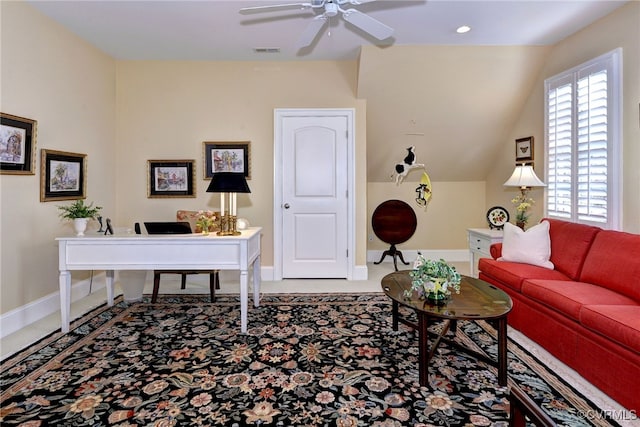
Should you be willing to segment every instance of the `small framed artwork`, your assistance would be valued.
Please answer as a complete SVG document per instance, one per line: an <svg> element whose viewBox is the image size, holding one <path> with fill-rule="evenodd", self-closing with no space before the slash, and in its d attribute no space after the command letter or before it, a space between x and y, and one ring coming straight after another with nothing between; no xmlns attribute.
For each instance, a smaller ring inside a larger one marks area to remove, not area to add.
<svg viewBox="0 0 640 427"><path fill-rule="evenodd" d="M195 160L148 160L148 173L147 198L183 198L196 197L195 190L195 173L194 175L195 164Z"/></svg>
<svg viewBox="0 0 640 427"><path fill-rule="evenodd" d="M524 161L532 161L534 158L534 136L529 137L516 139L516 164Z"/></svg>
<svg viewBox="0 0 640 427"><path fill-rule="evenodd" d="M50 201L82 199L86 198L86 155L82 154L42 149L41 152L41 184L40 201L45 202Z"/></svg>
<svg viewBox="0 0 640 427"><path fill-rule="evenodd" d="M204 179L211 179L214 173L223 172L228 172L243 173L246 179L251 179L250 166L250 141L243 141L241 142L203 142L204 174Z"/></svg>
<svg viewBox="0 0 640 427"><path fill-rule="evenodd" d="M29 175L35 175L35 164L37 121L4 113L0 113L0 173L4 174Z"/></svg>

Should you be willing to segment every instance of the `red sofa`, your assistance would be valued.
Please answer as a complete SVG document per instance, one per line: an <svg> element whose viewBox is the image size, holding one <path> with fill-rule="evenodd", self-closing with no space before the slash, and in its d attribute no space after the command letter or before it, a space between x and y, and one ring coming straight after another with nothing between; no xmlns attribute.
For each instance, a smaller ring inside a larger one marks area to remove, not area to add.
<svg viewBox="0 0 640 427"><path fill-rule="evenodd" d="M509 324L539 344L608 395L630 410L640 411L640 235L614 231L557 220L544 219L550 223L551 262L555 265L553 270L533 265L496 260L501 256L502 244L495 244L490 248L493 259L481 258L478 265L479 277L507 292L513 300L513 309L508 318Z"/></svg>

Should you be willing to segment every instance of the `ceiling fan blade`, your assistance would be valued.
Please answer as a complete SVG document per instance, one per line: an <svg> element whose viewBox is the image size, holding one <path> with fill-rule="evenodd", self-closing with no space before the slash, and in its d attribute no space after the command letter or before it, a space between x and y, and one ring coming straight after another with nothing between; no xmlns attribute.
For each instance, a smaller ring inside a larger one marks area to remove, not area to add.
<svg viewBox="0 0 640 427"><path fill-rule="evenodd" d="M314 18L301 35L297 43L297 47L300 49L311 45L319 33L326 24L328 22L328 18L323 15L319 15Z"/></svg>
<svg viewBox="0 0 640 427"><path fill-rule="evenodd" d="M355 5L359 5L367 3L369 3L377 1L378 0L338 0L338 4L342 5L347 4Z"/></svg>
<svg viewBox="0 0 640 427"><path fill-rule="evenodd" d="M348 22L352 24L376 38L382 40L392 36L394 32L394 29L371 17L355 9L349 9L343 12L343 18Z"/></svg>
<svg viewBox="0 0 640 427"><path fill-rule="evenodd" d="M284 4L270 5L250 7L241 8L239 11L242 14L246 14L264 12L274 11L288 9L305 9L309 8L314 7L311 3L292 3L290 4Z"/></svg>

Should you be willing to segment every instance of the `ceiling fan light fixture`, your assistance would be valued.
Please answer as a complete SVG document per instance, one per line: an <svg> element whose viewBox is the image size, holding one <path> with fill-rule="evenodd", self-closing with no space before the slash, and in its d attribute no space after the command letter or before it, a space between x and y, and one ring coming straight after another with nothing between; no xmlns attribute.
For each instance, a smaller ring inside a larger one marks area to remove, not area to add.
<svg viewBox="0 0 640 427"><path fill-rule="evenodd" d="M333 17L337 15L338 13L338 5L329 2L325 4L325 15L329 17Z"/></svg>
<svg viewBox="0 0 640 427"><path fill-rule="evenodd" d="M456 32L459 34L463 34L468 32L471 31L471 27L467 25L462 25L456 29Z"/></svg>

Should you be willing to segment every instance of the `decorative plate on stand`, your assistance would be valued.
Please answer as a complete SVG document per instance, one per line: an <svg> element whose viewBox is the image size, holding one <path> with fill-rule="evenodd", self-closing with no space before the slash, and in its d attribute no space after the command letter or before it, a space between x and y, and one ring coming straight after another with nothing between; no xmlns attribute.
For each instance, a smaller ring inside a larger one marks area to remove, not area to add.
<svg viewBox="0 0 640 427"><path fill-rule="evenodd" d="M504 208L499 206L495 206L488 210L487 215L487 221L491 229L502 229L505 223L509 221L509 215L508 211Z"/></svg>

